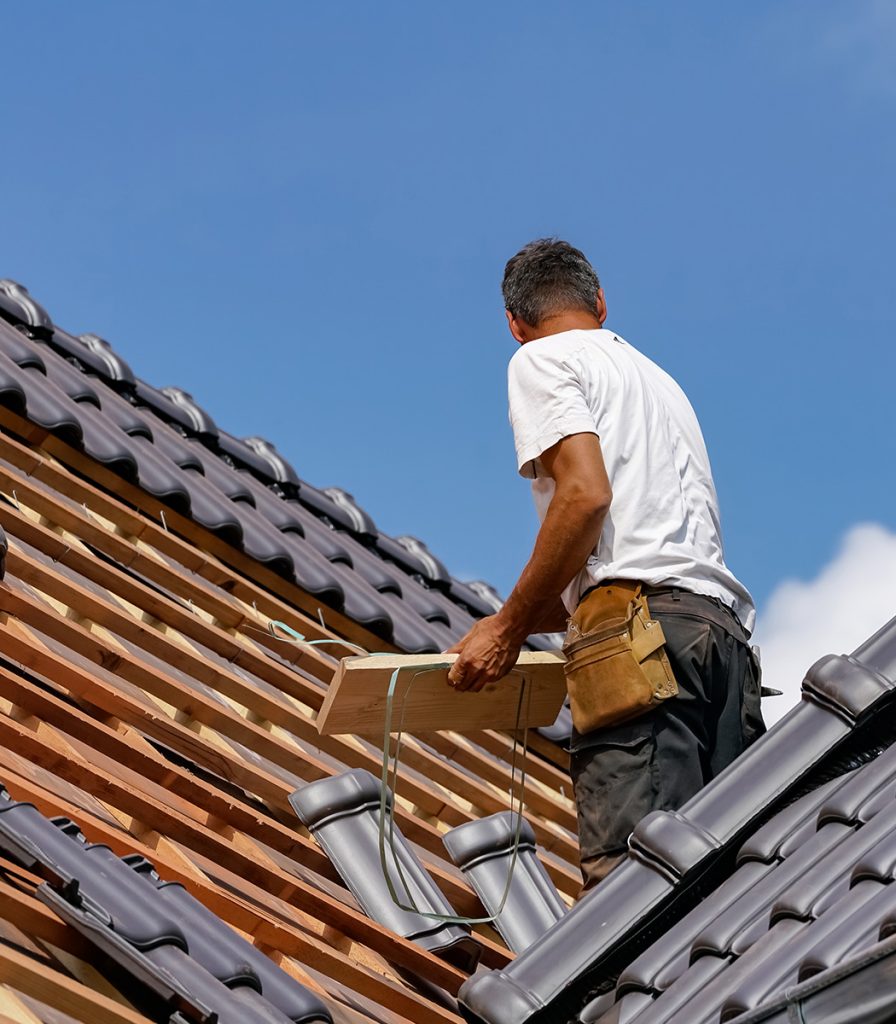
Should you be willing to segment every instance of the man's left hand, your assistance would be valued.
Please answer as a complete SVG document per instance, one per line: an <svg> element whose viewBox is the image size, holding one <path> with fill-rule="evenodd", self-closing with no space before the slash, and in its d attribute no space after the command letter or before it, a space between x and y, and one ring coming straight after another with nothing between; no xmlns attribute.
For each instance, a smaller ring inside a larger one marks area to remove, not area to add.
<svg viewBox="0 0 896 1024"><path fill-rule="evenodd" d="M446 652L460 655L448 672L448 682L455 690L478 692L487 684L505 677L518 660L522 642L513 636L498 613L479 620L463 638Z"/></svg>

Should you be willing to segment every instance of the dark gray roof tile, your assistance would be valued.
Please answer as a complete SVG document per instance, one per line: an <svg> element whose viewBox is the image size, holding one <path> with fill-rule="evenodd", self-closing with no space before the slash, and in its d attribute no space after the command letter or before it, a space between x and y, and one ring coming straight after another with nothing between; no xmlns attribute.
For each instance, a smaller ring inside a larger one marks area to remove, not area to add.
<svg viewBox="0 0 896 1024"><path fill-rule="evenodd" d="M19 323L32 329L41 334L46 334L53 330L53 322L44 307L34 300L25 287L10 279L1 279L0 284L0 316L14 323Z"/></svg>
<svg viewBox="0 0 896 1024"><path fill-rule="evenodd" d="M723 954L744 949L766 928L769 915L778 906L796 916L805 916L811 913L813 903L832 886L847 880L855 858L861 855L893 826L896 815L896 802L893 803L894 817L890 820L883 816L858 832L840 823L830 823L822 828L761 882L720 915L693 940L692 949L694 956L706 951Z"/></svg>
<svg viewBox="0 0 896 1024"><path fill-rule="evenodd" d="M816 922L806 933L806 941L803 948L791 950L789 959L794 968L788 975L786 984L806 981L834 967L850 957L873 946L881 938L882 922L896 911L896 888L892 884L884 886L864 883L851 891L834 912ZM750 1009L757 1004L753 1003L743 1008Z"/></svg>
<svg viewBox="0 0 896 1024"><path fill-rule="evenodd" d="M242 548L244 535L241 520L232 503L208 482L201 472L188 468L182 471L183 482L190 496L191 513L194 520L237 548Z"/></svg>
<svg viewBox="0 0 896 1024"><path fill-rule="evenodd" d="M5 321L0 320L0 350L21 367L31 366L45 372L45 365L41 355L35 343Z"/></svg>
<svg viewBox="0 0 896 1024"><path fill-rule="evenodd" d="M360 905L371 918L466 970L472 970L479 958L480 948L467 928L434 920L424 914L453 916L454 912L397 827L394 831L393 843L386 848L386 868L396 893L408 893L407 898L424 913L400 908L390 894L381 864L378 839L382 788L380 782L364 770L354 769L337 776L308 784L291 795L290 802L303 825L311 831ZM386 793L387 805L391 806L392 794Z"/></svg>
<svg viewBox="0 0 896 1024"><path fill-rule="evenodd" d="M184 436L174 428L160 420L153 417L154 421L152 425L154 441L161 451L177 465L186 470L192 470L204 475L204 466L200 453L205 450L200 442ZM136 413L145 419L149 419L149 414L145 413L143 409L135 408Z"/></svg>
<svg viewBox="0 0 896 1024"><path fill-rule="evenodd" d="M232 460L234 464L251 471L261 479L279 482L292 482L279 479L281 468L288 465L285 461L276 458L267 450L256 443L251 444L223 430L219 430L217 440L218 449ZM294 470L288 475L295 477Z"/></svg>
<svg viewBox="0 0 896 1024"><path fill-rule="evenodd" d="M121 395L106 388L102 388L101 407L105 415L121 430L129 436L141 436L152 442L155 438L154 426L161 433L170 433L166 426L156 419L151 424L150 417L144 412L139 409ZM162 454L167 454L163 449Z"/></svg>
<svg viewBox="0 0 896 1024"><path fill-rule="evenodd" d="M287 502L268 487L245 470L234 470L232 471L240 480L255 507L278 531L295 533L303 537L307 535L306 530L307 519L297 509L294 503ZM341 547L341 560L350 562L347 552ZM329 560L334 560L325 552L320 550L320 545L314 545Z"/></svg>
<svg viewBox="0 0 896 1024"><path fill-rule="evenodd" d="M74 359L86 371L99 377L114 390L123 391L131 389L134 384L134 376L128 364L114 353L107 342L95 335L89 334L76 337L56 326L45 339L47 345L64 359Z"/></svg>
<svg viewBox="0 0 896 1024"><path fill-rule="evenodd" d="M20 370L4 353L0 351L0 401L6 407L19 414L26 414L26 396L25 389L20 380ZM80 441L80 430L75 420L69 427L76 433L78 444Z"/></svg>
<svg viewBox="0 0 896 1024"><path fill-rule="evenodd" d="M217 437L219 433L215 421L205 409L198 405L192 395L180 388L172 386L167 386L160 389L163 395L185 414L191 432L200 436Z"/></svg>
<svg viewBox="0 0 896 1024"><path fill-rule="evenodd" d="M896 1017L896 940L891 938L883 941L799 985L788 988L740 1018L738 1024L786 1024L795 1020L809 1024L881 1024Z"/></svg>
<svg viewBox="0 0 896 1024"><path fill-rule="evenodd" d="M818 942L845 955L856 943L870 944L886 909L871 921L864 903L872 899L866 883L879 889L890 882L896 843L896 801L891 797L875 818L848 824L839 820L823 822L816 837L795 848L788 859L766 863L745 859L735 874L620 975L616 991L619 996L638 989L661 997L643 1021L675 1021L679 1009L693 1014L695 1020L708 1019L724 1001L724 1020L756 1003L751 1001L776 990L775 986L795 983L806 958ZM840 805L856 807L888 772L896 749L892 747L875 761L850 774L836 788L843 791ZM819 809L832 800L830 783L821 794L809 794L770 821L782 836L807 818L822 819ZM691 992L697 967L707 958L738 965L698 996ZM801 922L799 932L790 930L784 950L777 940L786 921ZM764 952L771 948L777 952L769 959ZM824 836L837 840L831 846ZM692 993L682 1001L682 991Z"/></svg>
<svg viewBox="0 0 896 1024"><path fill-rule="evenodd" d="M503 600L497 591L484 581L478 581L463 582L452 578L448 590L454 600L466 606L478 616L485 616L493 614L503 606Z"/></svg>
<svg viewBox="0 0 896 1024"><path fill-rule="evenodd" d="M120 476L134 483L139 481L138 456L132 440L106 418L99 409L88 403L76 403L65 396L75 410L75 414L81 427L83 438L81 446L86 453ZM25 373L38 373L28 369Z"/></svg>
<svg viewBox="0 0 896 1024"><path fill-rule="evenodd" d="M257 989L257 981L228 987L206 971L194 960L176 947L167 945L147 953L147 958L188 993L194 1003L213 1011L215 1024L289 1024L289 1019L264 999Z"/></svg>
<svg viewBox="0 0 896 1024"><path fill-rule="evenodd" d="M258 436L251 436L243 439L243 444L266 463L268 467L267 475L277 483L297 486L301 483L294 468L280 453L272 442Z"/></svg>
<svg viewBox="0 0 896 1024"><path fill-rule="evenodd" d="M325 578L315 579L315 565L296 567L286 537L280 533L261 516L257 514L251 505L243 501L231 501L231 507L240 524L243 535L242 548L248 555L284 577L291 579L297 567L309 581L315 580L315 592L319 590Z"/></svg>
<svg viewBox="0 0 896 1024"><path fill-rule="evenodd" d="M708 958L722 964L724 969L715 971L712 977L706 977L700 971L702 957L659 999L643 1013L644 1024L653 1019L654 1024L709 1024L719 1020L719 1008L745 978L774 967L786 953L787 947L797 941L808 925L789 919L767 933L741 956L729 963L723 958ZM682 990L687 990L687 999L681 1000ZM692 974L698 974L695 985Z"/></svg>
<svg viewBox="0 0 896 1024"><path fill-rule="evenodd" d="M49 822L32 804L12 801L0 798L0 841L13 857L30 866L39 865L64 884L77 879L79 890L101 904L111 919L113 929L138 949L146 949L163 942L177 943L186 949L186 940L177 924L176 917L149 895L145 887L129 884L122 886L115 866L85 856L87 848L82 835L75 829L62 830ZM24 860L17 846L24 848L28 856ZM119 861L118 866L127 870Z"/></svg>
<svg viewBox="0 0 896 1024"><path fill-rule="evenodd" d="M45 362L45 372L47 377L59 386L62 391L74 401L81 403L89 403L98 409L102 406L96 389L91 385L89 377L66 361L58 357L53 352L48 352Z"/></svg>
<svg viewBox="0 0 896 1024"><path fill-rule="evenodd" d="M296 499L318 517L328 520L332 525L348 532L357 532L357 527L360 521L354 510L344 502L336 500L326 492L302 480L295 495Z"/></svg>
<svg viewBox="0 0 896 1024"><path fill-rule="evenodd" d="M346 615L365 626L371 631L387 640L391 640L393 636L393 620L385 606L383 596L357 577L351 568L339 562L329 563L329 570L342 588L344 595L344 609ZM306 541L305 546L310 547Z"/></svg>
<svg viewBox="0 0 896 1024"><path fill-rule="evenodd" d="M83 346L80 351L68 340L72 337L57 329L50 340L51 344L63 347L96 373L118 388L132 388L135 383L135 377L128 363L118 354L114 352L109 342L94 333L83 333L75 340Z"/></svg>
<svg viewBox="0 0 896 1024"><path fill-rule="evenodd" d="M494 926L512 951L518 953L532 945L547 929L564 915L567 909L537 855L535 834L528 822L522 820L517 844L517 816L509 811L462 824L446 833L442 840L452 860L464 872L489 915L496 915Z"/></svg>
<svg viewBox="0 0 896 1024"><path fill-rule="evenodd" d="M750 860L770 863L781 860L808 839L818 828L818 811L833 794L856 774L852 772L832 780L807 793L776 815L747 839L738 852L737 859L738 866Z"/></svg>
<svg viewBox="0 0 896 1024"><path fill-rule="evenodd" d="M246 474L238 472L232 467L209 451L199 441L189 440L189 444L196 459L201 462L204 474L209 483L219 491L221 495L232 501L240 501L254 506L254 499L249 480Z"/></svg>
<svg viewBox="0 0 896 1024"><path fill-rule="evenodd" d="M74 407L67 397L47 382L39 370L19 367L4 352L0 352L0 396L8 407L23 413L36 424L57 434L68 443L80 448L83 438L83 431ZM29 374L38 374L42 381Z"/></svg>
<svg viewBox="0 0 896 1024"><path fill-rule="evenodd" d="M446 650L453 642L456 636L439 621L427 621L421 618L405 600L398 598L392 593L386 592L381 595L382 604L388 611L393 622L393 633L396 645L410 653L436 653Z"/></svg>
<svg viewBox="0 0 896 1024"><path fill-rule="evenodd" d="M621 997L618 1001L614 1001L614 993L610 992L597 997L586 1005L577 1019L576 1024L629 1024L637 1018L638 1014L652 1003L651 997L645 993L637 992L629 993Z"/></svg>
<svg viewBox="0 0 896 1024"><path fill-rule="evenodd" d="M884 836L879 841L871 846L855 861L851 874L851 883L855 884L864 880L872 880L888 884L896 879L896 826ZM882 821L891 814L891 805L887 804L880 813L884 816L877 819Z"/></svg>
<svg viewBox="0 0 896 1024"><path fill-rule="evenodd" d="M42 886L37 893L60 916L88 937L135 977L168 1002L170 985L193 1003L217 1012L219 1020L240 1024L307 1024L332 1021L329 1013L317 997L291 978L192 897L180 885L163 883L143 858L118 859L106 845L87 843L77 826L66 819L48 820L30 804L12 801L5 790L0 790L0 850L21 864L52 880L57 890ZM234 1001L244 988L254 994L234 1009ZM161 977L150 969L149 964L164 969Z"/></svg>
<svg viewBox="0 0 896 1024"><path fill-rule="evenodd" d="M188 517L192 514L191 490L185 478L185 474L168 459L162 453L151 441L141 434L131 436L132 450L136 455L138 463L138 481L141 487L180 513Z"/></svg>
<svg viewBox="0 0 896 1024"><path fill-rule="evenodd" d="M175 424L190 435L196 435L209 443L213 443L217 435L217 429L212 422L180 397L176 401L166 393L166 389L158 389L139 378L135 378L134 392L139 402L151 409L154 413L167 422ZM180 396L186 394L178 391Z"/></svg>
<svg viewBox="0 0 896 1024"><path fill-rule="evenodd" d="M133 856L124 858L125 863L144 877L155 887L163 906L169 907L176 916L187 939L191 957L220 981L227 982L245 965L251 969L261 986L261 993L289 1019L297 1024L310 1024L314 1021L330 1021L330 1015L318 998L279 968L256 947L237 934L190 894L181 884L161 880L151 864L142 857Z"/></svg>
<svg viewBox="0 0 896 1024"><path fill-rule="evenodd" d="M712 902L706 901L692 910L676 928L670 929L622 971L618 979L617 990L621 995L631 991L661 991L669 987L686 969L690 960L690 950L695 936L711 923L725 908L734 904L771 873L774 865L750 861L733 874L713 893Z"/></svg>
<svg viewBox="0 0 896 1024"><path fill-rule="evenodd" d="M322 493L331 500L350 517L353 524L352 528L356 533L370 537L375 537L378 531L372 518L366 511L359 506L353 495L341 488L335 487L328 487L323 489Z"/></svg>
<svg viewBox="0 0 896 1024"><path fill-rule="evenodd" d="M818 809L818 826L831 822L841 822L853 825L862 824L869 820L868 811L870 807L877 806L876 798L882 795L892 800L896 797L896 749L891 748L860 770L853 773L848 782L835 788Z"/></svg>
<svg viewBox="0 0 896 1024"><path fill-rule="evenodd" d="M770 996L797 982L801 965L807 958L811 958L816 947L829 948L832 937L840 955L844 958L857 940L871 946L876 939L877 923L869 911L869 904L886 896L884 887L878 884L871 884L846 893L832 911L791 937L785 948L778 951L778 955L763 963L760 969L748 971L731 986L720 1007L724 1020L748 1011ZM896 890L888 901L893 907Z"/></svg>

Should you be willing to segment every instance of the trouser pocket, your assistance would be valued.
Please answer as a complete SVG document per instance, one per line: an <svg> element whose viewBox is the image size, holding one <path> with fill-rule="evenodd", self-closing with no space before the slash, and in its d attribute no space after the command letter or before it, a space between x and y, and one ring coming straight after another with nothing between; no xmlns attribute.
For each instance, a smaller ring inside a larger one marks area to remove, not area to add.
<svg viewBox="0 0 896 1024"><path fill-rule="evenodd" d="M585 859L624 851L630 834L637 823L660 803L660 790L657 766L653 714L579 738L570 756L570 769L576 801L581 859Z"/></svg>
<svg viewBox="0 0 896 1024"><path fill-rule="evenodd" d="M750 646L745 644L747 659L746 669L744 673L741 709L742 727L744 746L748 746L766 732L766 728L761 709L761 666L758 654Z"/></svg>

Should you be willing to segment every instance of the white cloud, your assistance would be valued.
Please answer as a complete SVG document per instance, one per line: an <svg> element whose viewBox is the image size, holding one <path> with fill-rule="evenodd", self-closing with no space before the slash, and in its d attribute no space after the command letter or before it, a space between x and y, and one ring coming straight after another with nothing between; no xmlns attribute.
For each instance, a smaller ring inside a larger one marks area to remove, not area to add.
<svg viewBox="0 0 896 1024"><path fill-rule="evenodd" d="M787 580L779 584L760 613L754 638L761 648L764 684L784 691L784 696L768 699L762 703L767 724L774 722L799 700L801 682L809 666L822 655L849 653L896 614L896 535L877 523L856 524L847 532L835 557L810 581Z"/></svg>
<svg viewBox="0 0 896 1024"><path fill-rule="evenodd" d="M896 41L896 5L890 0L865 0L861 3L851 3L838 8L838 16L822 30L819 42L821 56L835 66L850 70L866 88L891 94L896 90L896 72L894 68L894 45Z"/></svg>
<svg viewBox="0 0 896 1024"><path fill-rule="evenodd" d="M805 5L801 4L789 10L792 18L797 10L800 16L794 18L794 28L798 29L802 50L829 70L846 76L864 91L892 96L896 90L896 68L893 63L896 46L896 4L891 0L863 0L844 4L836 3L825 8L811 8L808 17Z"/></svg>

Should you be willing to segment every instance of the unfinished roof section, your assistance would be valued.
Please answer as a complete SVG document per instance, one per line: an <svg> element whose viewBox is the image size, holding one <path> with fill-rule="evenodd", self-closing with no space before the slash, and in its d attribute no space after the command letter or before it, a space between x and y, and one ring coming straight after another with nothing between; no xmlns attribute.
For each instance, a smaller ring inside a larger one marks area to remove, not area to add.
<svg viewBox="0 0 896 1024"><path fill-rule="evenodd" d="M510 736L494 732L405 736L394 806L401 858L420 883L418 906L476 917L498 910L498 928L429 928L386 916L383 894L358 886L345 857L370 845L372 800L345 792L344 778L380 776L383 753L378 743L354 736L318 736L315 721L335 670L338 648L297 646L277 622L306 637L422 652L442 649L498 601L488 587L457 582L417 540L384 536L344 490L313 488L263 438L236 439L185 391L150 386L100 337L65 333L22 287L0 285L0 522L7 577L0 585L0 819L26 818L69 857L67 870L29 855L21 819L0 854L0 1014L32 1024L206 1023L220 1005L219 1021L331 1019L337 1024L480 1021L497 1024L580 1019L595 1024L782 1019L795 1008L813 1023L889 1009L860 1002L864 980L886 986L893 973L893 698L896 628L893 624L847 658L825 659L810 672L801 705L679 814L650 816L635 830L630 860L572 909L579 886L575 813L561 749L565 726L531 736L523 812L528 825L508 900L500 906L516 821L505 813L519 793ZM299 823L289 799L305 789L341 804L337 827L316 813ZM446 856L445 836L463 872Z"/></svg>
<svg viewBox="0 0 896 1024"><path fill-rule="evenodd" d="M8 543L6 579L0 584L0 778L12 807L29 806L56 836L117 880L85 920L68 889L8 852L0 858L0 980L15 983L1 1010L31 1021L131 1022L161 1019L131 970L158 956L168 975L185 970L181 1017L192 1021L189 995L208 1008L227 985L236 1001L230 1011L272 1020L297 1017L300 1007L277 1001L270 992L308 993L309 1006L340 1024L460 1021L454 997L476 959L489 968L505 966L512 955L491 928L477 927L445 945L393 930L371 919L337 871L339 856L358 837L336 838L336 864L298 821L289 802L294 791L357 771L380 775L383 751L365 738L318 736L315 721L342 650L298 646L277 622L311 639L349 640L369 648L442 649L494 604L488 592L456 582L416 541L384 537L345 491L313 489L263 440L234 438L186 393L148 386L102 340L63 333L21 288L0 289L0 528ZM394 810L408 857L431 879L437 904L475 918L485 914L477 897L447 856L441 839L450 829L506 809L514 782L512 741L504 734L405 736ZM565 774L557 764L539 759L531 764L524 802L545 870L567 904L578 887L574 811ZM142 894L159 914L197 932L148 950L118 943L101 902L126 892ZM239 947L244 976L223 963Z"/></svg>

